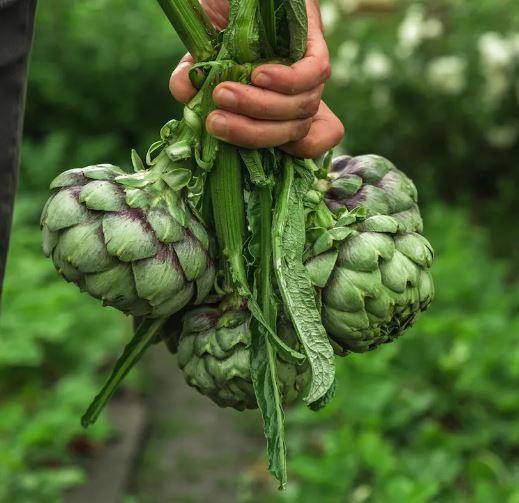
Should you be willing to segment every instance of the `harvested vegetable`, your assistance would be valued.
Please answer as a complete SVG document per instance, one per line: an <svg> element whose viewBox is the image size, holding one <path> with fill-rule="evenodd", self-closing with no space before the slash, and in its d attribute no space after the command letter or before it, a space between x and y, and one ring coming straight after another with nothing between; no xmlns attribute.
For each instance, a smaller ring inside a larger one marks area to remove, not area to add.
<svg viewBox="0 0 519 503"><path fill-rule="evenodd" d="M297 159L277 149L244 150L217 140L205 131L205 118L213 110L212 91L222 80L249 83L253 67L269 60L289 64L304 56L307 36L305 0L231 0L229 26L222 34L215 30L196 0L157 0L196 62L189 75L198 93L185 108L182 120L171 120L160 130L160 139L151 145L144 161L132 151L133 175L108 164L67 171L52 181L54 192L44 209L42 219L45 254L51 256L59 273L105 303L135 317L135 332L105 384L81 419L85 426L95 421L118 384L153 342L164 341L177 358L187 382L221 406L261 409L270 469L282 488L287 483L283 404L301 398L315 411L331 401L336 387L334 357L353 351L367 351L399 336L431 302L434 292L429 270L434 252L424 237L414 184L388 161L378 156L340 157L331 164L331 153L319 166L309 159Z"/></svg>

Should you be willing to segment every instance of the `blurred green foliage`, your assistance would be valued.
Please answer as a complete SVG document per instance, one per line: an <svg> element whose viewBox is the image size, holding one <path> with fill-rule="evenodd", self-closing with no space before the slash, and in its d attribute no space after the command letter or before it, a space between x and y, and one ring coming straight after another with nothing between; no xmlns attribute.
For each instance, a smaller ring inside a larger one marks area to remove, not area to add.
<svg viewBox="0 0 519 503"><path fill-rule="evenodd" d="M513 226L519 205L516 189L519 182L519 3L514 0L436 0L416 2L389 0L333 0L322 4L333 66L332 78L325 96L346 126L345 149L354 154L374 151L391 159L417 182L423 203L439 198L470 207L473 216L491 229L495 248L502 256L512 254L519 260L519 252L512 246L505 230Z"/></svg>
<svg viewBox="0 0 519 503"><path fill-rule="evenodd" d="M369 354L350 356L340 361L337 399L318 415L299 407L288 414L290 485L283 495L253 489L247 501L387 503L519 501L518 418L519 350L518 289L509 279L517 276L517 228L519 163L519 4L512 0L440 0L413 2L386 0L329 0L322 4L334 74L325 94L329 104L346 125L347 136L340 149L356 154L370 152L386 155L415 179L425 208L426 232L438 253L434 269L438 298L412 331L397 342ZM117 353L128 333L128 321L61 280L41 253L38 218L49 181L62 170L97 162L127 163L131 146L143 152L164 122L181 111L168 94L167 79L183 50L155 3L132 0L48 0L40 2L30 77L20 187L0 325L0 501L56 502L65 488L80 482L84 476L76 461L77 443L96 449L111 435L106 420L85 433L77 420L102 378L98 371ZM496 250L504 260L493 258Z"/></svg>

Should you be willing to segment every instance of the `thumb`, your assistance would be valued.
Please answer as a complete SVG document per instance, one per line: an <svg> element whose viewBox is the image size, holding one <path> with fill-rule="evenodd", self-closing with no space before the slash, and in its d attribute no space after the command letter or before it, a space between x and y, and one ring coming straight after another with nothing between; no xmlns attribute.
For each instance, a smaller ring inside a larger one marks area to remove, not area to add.
<svg viewBox="0 0 519 503"><path fill-rule="evenodd" d="M192 85L189 76L189 71L194 63L193 57L188 53L182 58L170 77L169 86L171 93L176 100L183 103L189 102L195 95L197 91Z"/></svg>

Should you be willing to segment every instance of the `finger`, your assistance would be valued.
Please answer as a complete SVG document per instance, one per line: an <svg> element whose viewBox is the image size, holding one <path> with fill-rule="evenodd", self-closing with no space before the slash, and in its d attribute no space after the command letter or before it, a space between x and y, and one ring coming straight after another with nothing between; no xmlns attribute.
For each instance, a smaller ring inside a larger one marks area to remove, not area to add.
<svg viewBox="0 0 519 503"><path fill-rule="evenodd" d="M252 83L259 87L266 88L286 94L292 95L311 90L329 79L331 73L327 46L322 33L319 11L314 2L308 2L309 13L308 20L308 40L306 52L304 58L290 66L275 64L266 64L259 67L252 73Z"/></svg>
<svg viewBox="0 0 519 503"><path fill-rule="evenodd" d="M189 71L194 62L193 57L188 53L182 58L170 77L169 86L171 93L176 100L183 103L189 102L195 95L197 91L192 85L189 76Z"/></svg>
<svg viewBox="0 0 519 503"><path fill-rule="evenodd" d="M220 1L216 2L213 0L201 0L201 5L213 24L218 30L222 30L226 27L228 23L229 9L229 1Z"/></svg>
<svg viewBox="0 0 519 503"><path fill-rule="evenodd" d="M322 101L319 112L315 115L308 134L302 139L280 146L282 150L296 157L303 158L316 158L323 154L338 144L344 135L344 127L341 122L326 105Z"/></svg>
<svg viewBox="0 0 519 503"><path fill-rule="evenodd" d="M213 93L214 102L218 108L232 112L239 113L255 119L272 120L290 120L310 118L316 114L319 108L323 86L319 86L310 91L293 96L288 96L272 91L232 82L224 82L216 87Z"/></svg>
<svg viewBox="0 0 519 503"><path fill-rule="evenodd" d="M211 112L206 121L206 126L209 133L219 139L238 146L255 149L273 147L303 138L308 132L311 125L311 119L307 119L287 121L269 121L257 120L241 115L219 110Z"/></svg>

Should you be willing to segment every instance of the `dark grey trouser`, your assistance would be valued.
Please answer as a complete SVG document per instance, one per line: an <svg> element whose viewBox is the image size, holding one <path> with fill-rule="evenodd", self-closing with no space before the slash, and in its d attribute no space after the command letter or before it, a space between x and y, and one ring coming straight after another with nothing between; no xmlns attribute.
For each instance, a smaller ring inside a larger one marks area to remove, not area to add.
<svg viewBox="0 0 519 503"><path fill-rule="evenodd" d="M22 129L27 76L27 69L32 40L36 0L0 0L0 299L2 293L2 289L16 187Z"/></svg>

